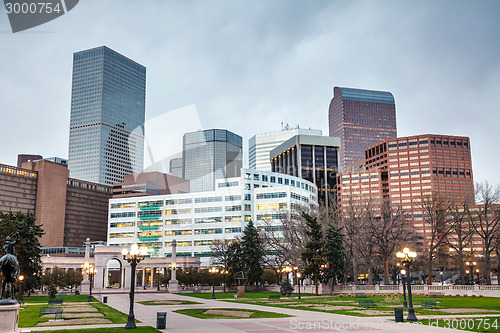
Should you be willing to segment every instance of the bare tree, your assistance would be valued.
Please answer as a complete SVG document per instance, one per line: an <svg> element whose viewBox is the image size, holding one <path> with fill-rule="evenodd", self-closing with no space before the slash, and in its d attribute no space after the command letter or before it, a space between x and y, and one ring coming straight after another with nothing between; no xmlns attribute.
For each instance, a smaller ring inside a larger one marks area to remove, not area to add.
<svg viewBox="0 0 500 333"><path fill-rule="evenodd" d="M219 266L224 268L224 270L228 270L228 266L230 254L229 247L229 243L222 239L217 239L212 242L210 248L212 255L211 263L215 266Z"/></svg>
<svg viewBox="0 0 500 333"><path fill-rule="evenodd" d="M353 283L357 285L358 279L357 281L358 274L359 248L360 240L362 237L362 231L364 227L363 210L362 204L360 202L356 202L352 197L349 197L348 201L342 204L342 208L341 225L343 228L345 236L344 238L346 245L346 249L352 265L352 275Z"/></svg>
<svg viewBox="0 0 500 333"><path fill-rule="evenodd" d="M264 250L266 255L264 260L267 267L275 271L278 278L281 279L281 271L283 267L290 264L295 265L299 265L302 251L303 251L306 237L305 226L305 222L301 215L301 207L294 206L289 210L280 209L274 212L276 218L261 220L260 231L261 237L264 243Z"/></svg>
<svg viewBox="0 0 500 333"><path fill-rule="evenodd" d="M422 198L421 208L422 208L424 224L425 228L424 233L424 240L423 250L426 264L425 264L427 271L427 284L431 285L434 264L439 254L443 251L450 228L446 217L450 206L446 199L437 194L432 194L434 195Z"/></svg>
<svg viewBox="0 0 500 333"><path fill-rule="evenodd" d="M483 246L483 259L485 267L486 284L491 284L492 259L492 255L498 246L498 235L500 232L500 207L498 204L500 201L500 186L497 185L494 189L486 180L484 182L476 184L475 194L477 206L470 215L470 220L476 233L482 238Z"/></svg>
<svg viewBox="0 0 500 333"><path fill-rule="evenodd" d="M390 264L393 260L397 249L404 245L415 241L416 237L412 229L406 221L404 212L400 206L392 206L389 200L386 199L372 207L375 213L375 217L368 220L368 226L367 230L372 234L372 239L377 250L376 254L383 268L384 276L384 284L389 284Z"/></svg>
<svg viewBox="0 0 500 333"><path fill-rule="evenodd" d="M469 219L470 211L472 204L469 200L466 199L460 203L450 206L448 213L448 218L450 230L446 237L446 243L449 248L453 250L454 255L451 256L458 267L459 273L460 283L465 285L465 278L464 271L465 267L464 263L466 258L466 249L471 245L474 232L474 229L471 224Z"/></svg>

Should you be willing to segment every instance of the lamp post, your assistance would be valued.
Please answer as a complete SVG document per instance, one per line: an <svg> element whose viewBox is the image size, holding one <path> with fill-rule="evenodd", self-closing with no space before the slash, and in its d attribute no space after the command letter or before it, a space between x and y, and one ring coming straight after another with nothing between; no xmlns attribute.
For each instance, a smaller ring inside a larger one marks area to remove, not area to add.
<svg viewBox="0 0 500 333"><path fill-rule="evenodd" d="M403 307L406 308L408 307L407 302L406 295L405 278L406 270L402 269L401 271L402 279L403 290L404 302Z"/></svg>
<svg viewBox="0 0 500 333"><path fill-rule="evenodd" d="M226 274L230 273L229 272L228 270L224 270L224 268L221 272L223 275L223 293L226 293Z"/></svg>
<svg viewBox="0 0 500 333"><path fill-rule="evenodd" d="M212 295L212 299L216 299L215 292L215 274L219 271L218 268L214 267L213 267L209 269L209 271L212 275L213 279L212 283L213 289Z"/></svg>
<svg viewBox="0 0 500 333"><path fill-rule="evenodd" d="M23 300L23 283L24 277L25 276L21 275L18 277L19 281L19 302L20 304ZM14 292L13 293L14 295Z"/></svg>
<svg viewBox="0 0 500 333"><path fill-rule="evenodd" d="M290 283L289 278L289 274L292 270L292 268L288 266L286 266L286 267L282 269L282 271L287 273L287 281L289 285ZM290 293L288 289L287 290L286 297L290 297Z"/></svg>
<svg viewBox="0 0 500 333"><path fill-rule="evenodd" d="M409 305L407 321L418 321L414 311L412 300L411 285L411 263L413 259L417 256L416 252L410 251L410 248L404 248L403 251L396 254L397 258L401 259L408 270L407 275L407 281Z"/></svg>
<svg viewBox="0 0 500 333"><path fill-rule="evenodd" d="M475 270L477 277L477 283L479 286L480 281L479 283L479 269L477 269Z"/></svg>
<svg viewBox="0 0 500 333"><path fill-rule="evenodd" d="M130 284L131 282L130 291L130 295L129 297L130 301L130 305L127 323L124 329L134 329L136 328L134 312L134 300L135 284L136 268L138 263L144 259L144 254L139 258L139 250L137 244L133 244L131 247L130 252L126 249L122 250L123 259L128 261L131 267L131 275Z"/></svg>
<svg viewBox="0 0 500 333"><path fill-rule="evenodd" d="M301 274L302 273L298 272L296 274L298 286L298 300L301 300L300 286L301 282Z"/></svg>
<svg viewBox="0 0 500 333"><path fill-rule="evenodd" d="M89 275L90 279L90 287L89 291L88 302L92 302L92 291L93 281L93 277L96 273L96 269L94 267L90 266L87 270L87 274Z"/></svg>
<svg viewBox="0 0 500 333"><path fill-rule="evenodd" d="M466 264L470 269L470 273L469 277L470 281L470 284L474 284L474 277L473 279L474 271L474 266L478 265L476 264L478 263L474 261L472 262L467 261Z"/></svg>

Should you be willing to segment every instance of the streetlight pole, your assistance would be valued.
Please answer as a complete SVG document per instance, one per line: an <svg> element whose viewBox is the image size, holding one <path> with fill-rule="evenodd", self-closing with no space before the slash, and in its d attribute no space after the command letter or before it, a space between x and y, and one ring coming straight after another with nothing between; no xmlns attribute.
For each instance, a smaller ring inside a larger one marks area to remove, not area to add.
<svg viewBox="0 0 500 333"><path fill-rule="evenodd" d="M92 302L92 294L93 278L94 274L95 276L96 270L94 267L90 266L89 267L87 271L88 276L89 274L90 280L90 284L89 291L88 302Z"/></svg>
<svg viewBox="0 0 500 333"><path fill-rule="evenodd" d="M474 261L472 262L467 261L466 264L470 269L470 273L469 277L470 281L470 284L474 284L474 276L473 278L474 272L474 266L478 265L476 264L478 263Z"/></svg>
<svg viewBox="0 0 500 333"><path fill-rule="evenodd" d="M228 271L223 269L222 271L223 277L223 293L226 293L226 275L228 272Z"/></svg>
<svg viewBox="0 0 500 333"><path fill-rule="evenodd" d="M209 271L212 275L213 280L212 281L213 290L212 295L212 299L216 299L215 292L215 274L219 271L218 268L214 267L213 267L209 269Z"/></svg>
<svg viewBox="0 0 500 333"><path fill-rule="evenodd" d="M24 277L25 276L21 275L18 277L19 281L19 302L20 304L23 300L23 283ZM14 288L13 289L14 291ZM13 293L14 295L14 292Z"/></svg>
<svg viewBox="0 0 500 333"><path fill-rule="evenodd" d="M404 248L402 252L399 252L395 255L399 258L402 259L404 263L408 270L407 275L407 281L409 305L408 312L407 321L418 321L414 310L412 301L411 284L411 261L417 256L416 252L410 251L410 248Z"/></svg>
<svg viewBox="0 0 500 333"><path fill-rule="evenodd" d="M284 269L283 267L283 271L287 273L287 284L290 285L289 276L289 274L292 270L292 268L288 266L287 265ZM287 287L286 297L290 297L290 293Z"/></svg>
<svg viewBox="0 0 500 333"><path fill-rule="evenodd" d="M402 279L401 277L403 287L403 291L404 301L403 307L406 308L408 307L407 302L406 294L405 279L406 270L402 269L401 271Z"/></svg>
<svg viewBox="0 0 500 333"><path fill-rule="evenodd" d="M476 271L477 279L477 283L479 286L480 281L479 283L479 269L474 270Z"/></svg>
<svg viewBox="0 0 500 333"><path fill-rule="evenodd" d="M296 277L297 277L298 289L298 300L301 300L300 286L301 282L300 277L301 279L301 273L299 272L297 272Z"/></svg>
<svg viewBox="0 0 500 333"><path fill-rule="evenodd" d="M130 298L130 305L127 323L125 329L136 329L134 310L134 302L135 282L136 268L138 263L144 259L144 255L138 258L139 252L138 245L134 243L131 247L130 254L127 258L129 252L126 248L122 250L123 259L128 261L131 267L131 276L130 283L131 283L129 300Z"/></svg>

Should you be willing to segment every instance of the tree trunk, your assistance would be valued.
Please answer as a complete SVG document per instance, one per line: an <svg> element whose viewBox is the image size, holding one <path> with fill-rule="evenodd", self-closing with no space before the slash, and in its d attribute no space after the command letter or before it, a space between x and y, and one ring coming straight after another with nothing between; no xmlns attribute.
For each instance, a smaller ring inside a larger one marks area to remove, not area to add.
<svg viewBox="0 0 500 333"><path fill-rule="evenodd" d="M496 249L497 263L497 284L500 285L500 244Z"/></svg>
<svg viewBox="0 0 500 333"><path fill-rule="evenodd" d="M316 274L315 277L315 290L316 296L319 296L318 287L319 287L318 284L318 280Z"/></svg>
<svg viewBox="0 0 500 333"><path fill-rule="evenodd" d="M491 258L489 252L485 251L484 259L485 259L485 272L486 283L487 285L491 285Z"/></svg>
<svg viewBox="0 0 500 333"><path fill-rule="evenodd" d="M384 285L389 285L389 262L388 258L386 258L384 264Z"/></svg>
<svg viewBox="0 0 500 333"><path fill-rule="evenodd" d="M356 260L354 255L354 253L352 257L353 271L353 281L354 285L358 285L358 280L357 275L358 275L357 271L357 267Z"/></svg>

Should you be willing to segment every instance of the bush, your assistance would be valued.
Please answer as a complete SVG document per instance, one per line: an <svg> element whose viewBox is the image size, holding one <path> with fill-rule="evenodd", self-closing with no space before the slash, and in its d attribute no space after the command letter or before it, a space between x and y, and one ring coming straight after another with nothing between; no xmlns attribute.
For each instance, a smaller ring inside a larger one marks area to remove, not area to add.
<svg viewBox="0 0 500 333"><path fill-rule="evenodd" d="M293 292L294 288L293 287L288 280L286 280L282 282L280 286L280 293L283 295L289 294Z"/></svg>
<svg viewBox="0 0 500 333"><path fill-rule="evenodd" d="M460 297L460 294L458 293L454 295L457 297Z"/></svg>

